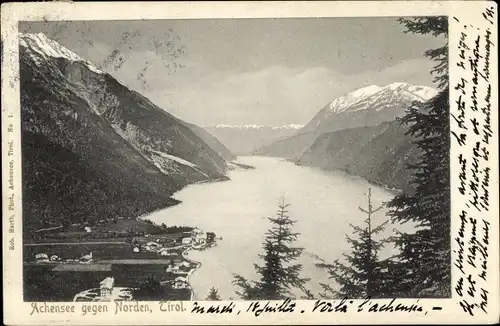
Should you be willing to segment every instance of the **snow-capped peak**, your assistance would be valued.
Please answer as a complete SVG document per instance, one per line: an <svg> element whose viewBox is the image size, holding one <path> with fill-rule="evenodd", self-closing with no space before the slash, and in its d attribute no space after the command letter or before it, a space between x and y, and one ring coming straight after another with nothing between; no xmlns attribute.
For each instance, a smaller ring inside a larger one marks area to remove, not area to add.
<svg viewBox="0 0 500 326"><path fill-rule="evenodd" d="M402 87L407 87L410 85L407 83L399 82L395 82L386 86L387 89L391 90L395 90Z"/></svg>
<svg viewBox="0 0 500 326"><path fill-rule="evenodd" d="M333 100L329 105L328 112L329 114L350 111L356 111L369 108L381 104L388 104L389 102L408 101L418 101L423 102L433 97L437 94L437 90L430 87L418 85L412 85L402 82L395 82L382 87L375 85L368 86L355 90Z"/></svg>
<svg viewBox="0 0 500 326"><path fill-rule="evenodd" d="M102 71L96 68L96 67L73 52L61 45L57 42L50 39L43 33L19 33L19 42L21 46L30 51L29 53L33 55L32 51L36 52L36 55L46 58L52 57L53 58L63 58L72 61L76 61L85 63L91 70L97 73L103 73ZM37 62L36 58L33 59Z"/></svg>
<svg viewBox="0 0 500 326"><path fill-rule="evenodd" d="M290 124L279 126L267 126L254 124L238 125L219 124L215 126L216 128L221 129L225 128L234 129L254 129L256 130L266 128L275 130L280 129L300 129L305 125L295 124Z"/></svg>
<svg viewBox="0 0 500 326"><path fill-rule="evenodd" d="M351 92L346 95L349 97L353 97L368 96L380 91L382 88L382 87L375 85L370 85Z"/></svg>
<svg viewBox="0 0 500 326"><path fill-rule="evenodd" d="M272 129L296 129L296 130L300 129L304 127L304 125L300 124L289 124L285 125L272 127Z"/></svg>
<svg viewBox="0 0 500 326"><path fill-rule="evenodd" d="M223 128L242 129L259 129L265 127L262 125L253 124L243 125L232 125L224 124L220 124L215 127L217 128Z"/></svg>

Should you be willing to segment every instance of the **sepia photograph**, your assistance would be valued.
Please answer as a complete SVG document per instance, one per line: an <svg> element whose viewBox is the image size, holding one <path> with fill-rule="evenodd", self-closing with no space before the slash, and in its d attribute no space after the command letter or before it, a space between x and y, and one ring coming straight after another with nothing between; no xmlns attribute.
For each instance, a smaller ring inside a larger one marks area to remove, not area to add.
<svg viewBox="0 0 500 326"><path fill-rule="evenodd" d="M418 324L495 323L500 320L500 261L498 143L497 4L486 1L421 1L177 2L10 3L1 5L2 122L3 278L5 325L187 325Z"/></svg>
<svg viewBox="0 0 500 326"><path fill-rule="evenodd" d="M274 300L290 298L390 298L394 297L443 298L450 297L450 224L447 17L413 17L112 21L19 22L19 43L23 168L24 300L29 301L206 300Z"/></svg>

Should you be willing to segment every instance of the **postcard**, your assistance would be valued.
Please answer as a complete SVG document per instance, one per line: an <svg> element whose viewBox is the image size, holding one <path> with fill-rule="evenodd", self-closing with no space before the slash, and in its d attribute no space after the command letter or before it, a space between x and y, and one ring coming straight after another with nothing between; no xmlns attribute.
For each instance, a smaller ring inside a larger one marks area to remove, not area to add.
<svg viewBox="0 0 500 326"><path fill-rule="evenodd" d="M62 2L8 3L2 5L2 154L4 323L8 325L183 325L411 324L494 323L499 321L498 74L497 4L490 1L336 1L284 2Z"/></svg>

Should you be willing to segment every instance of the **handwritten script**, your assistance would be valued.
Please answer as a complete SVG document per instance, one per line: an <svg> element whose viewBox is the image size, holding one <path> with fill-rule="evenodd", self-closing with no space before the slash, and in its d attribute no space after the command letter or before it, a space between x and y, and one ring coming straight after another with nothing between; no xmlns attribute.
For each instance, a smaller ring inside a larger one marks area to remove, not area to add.
<svg viewBox="0 0 500 326"><path fill-rule="evenodd" d="M480 24L476 26L461 18L453 17L453 24L462 30L457 35L457 48L450 50L459 53L458 62L451 63L458 75L456 82L451 84L450 114L451 142L458 150L453 152L458 154L451 157L458 166L457 188L460 198L454 202L463 203L461 209L455 212L452 218L459 220L459 227L453 237L455 247L453 263L458 275L453 286L456 294L459 298L458 303L466 314L473 316L479 313L488 313L488 301L489 297L487 277L489 272L488 257L493 253L489 252L491 221L488 216L490 209L490 195L492 184L490 173L492 167L490 152L497 149L492 147L493 130L491 124L492 90L490 64L490 59L496 45L492 41L496 13L494 6L484 9Z"/></svg>

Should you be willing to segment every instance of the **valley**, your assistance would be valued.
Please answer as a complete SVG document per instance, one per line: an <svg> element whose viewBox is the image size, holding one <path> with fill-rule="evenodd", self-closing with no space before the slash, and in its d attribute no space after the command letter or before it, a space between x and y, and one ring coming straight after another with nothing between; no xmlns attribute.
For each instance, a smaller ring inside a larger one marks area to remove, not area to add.
<svg viewBox="0 0 500 326"><path fill-rule="evenodd" d="M381 87L374 85L361 88L335 99L317 113L312 120L290 137L273 142L254 151L253 155L284 157L297 164L313 166L328 170L340 170L352 175L361 177L375 184L412 192L412 187L408 181L410 173L407 167L408 163L413 162L419 155L412 136L407 134L409 127L396 120L403 117L407 109L415 103L422 103L436 95L436 90L429 87L412 85L397 82Z"/></svg>
<svg viewBox="0 0 500 326"><path fill-rule="evenodd" d="M396 81L383 86L371 85L351 90L333 99L302 124L223 124L203 125L185 121L172 114L174 107L156 105L150 99L42 33L19 35L23 172L23 249L24 296L26 301L201 300L215 287L224 300L235 295L232 279L237 273L253 281L254 262L259 260L265 235L279 199L290 203L290 214L299 229L297 241L304 251L298 258L309 289L318 297L331 276L320 265L340 259L350 250L347 242L335 242L351 232L351 223L359 225L365 221L365 214L351 208L375 201L381 211L377 219L388 220L386 204L398 193L413 193L412 172L407 166L421 155L409 130L400 120L410 107L426 102L438 93L434 88ZM394 229L411 232L416 228L411 222L403 226L392 223L382 237L390 237ZM397 252L396 246L388 245L379 252L386 259ZM209 111L199 113L199 121L208 120ZM253 106L245 106L246 115Z"/></svg>

